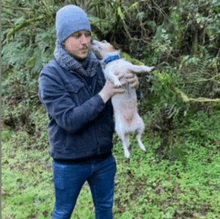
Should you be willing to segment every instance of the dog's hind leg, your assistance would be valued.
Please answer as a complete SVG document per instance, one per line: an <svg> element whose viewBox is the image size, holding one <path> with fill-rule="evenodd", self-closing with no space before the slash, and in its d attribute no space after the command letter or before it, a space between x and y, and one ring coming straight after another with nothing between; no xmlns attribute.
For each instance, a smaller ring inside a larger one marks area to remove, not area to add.
<svg viewBox="0 0 220 219"><path fill-rule="evenodd" d="M128 152L130 147L129 140L129 134L127 132L124 136L125 142L125 144L128 150ZM129 153L130 153L131 152L129 152Z"/></svg>
<svg viewBox="0 0 220 219"><path fill-rule="evenodd" d="M128 159L130 156L130 154L128 148L129 144L129 140L128 136L124 135L124 137L122 137L122 141L124 152L125 157Z"/></svg>
<svg viewBox="0 0 220 219"><path fill-rule="evenodd" d="M117 133L121 139L122 140L122 144L124 152L125 157L128 159L130 156L129 150L128 149L129 143L129 139L128 135L127 135L121 131L118 130Z"/></svg>
<svg viewBox="0 0 220 219"><path fill-rule="evenodd" d="M126 156L127 160L130 156L129 149L128 151L129 145L129 135L128 134L124 134L122 138L121 137L124 151L125 158Z"/></svg>
<svg viewBox="0 0 220 219"><path fill-rule="evenodd" d="M141 134L143 134L139 132L136 136L136 138L141 149L141 150L146 151L145 147L142 142L141 139Z"/></svg>
<svg viewBox="0 0 220 219"><path fill-rule="evenodd" d="M127 133L125 133L124 126L123 127L123 122L121 121L120 114L118 111L115 111L115 130L118 135L122 141L123 151L124 149L124 154L126 158L129 158L130 154L128 148L129 141L129 137Z"/></svg>
<svg viewBox="0 0 220 219"><path fill-rule="evenodd" d="M130 148L129 141L129 134L127 134L129 133L125 134L125 143L126 143L128 150Z"/></svg>
<svg viewBox="0 0 220 219"><path fill-rule="evenodd" d="M120 127L118 130L116 125L116 131L118 135L122 141L122 144L124 152L125 157L128 158L130 157L130 154L128 149L129 141L129 137L124 133L123 132Z"/></svg>
<svg viewBox="0 0 220 219"><path fill-rule="evenodd" d="M136 138L140 148L142 149L140 150L146 151L145 147L142 142L141 140L141 136L144 131L144 125L143 121L139 116L139 127L136 131Z"/></svg>

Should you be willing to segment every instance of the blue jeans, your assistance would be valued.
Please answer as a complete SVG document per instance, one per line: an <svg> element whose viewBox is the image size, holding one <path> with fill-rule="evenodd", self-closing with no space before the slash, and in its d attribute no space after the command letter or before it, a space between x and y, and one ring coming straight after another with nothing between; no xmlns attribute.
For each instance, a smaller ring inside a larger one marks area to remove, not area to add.
<svg viewBox="0 0 220 219"><path fill-rule="evenodd" d="M77 198L82 187L85 181L88 181L90 187L95 208L95 219L112 219L113 215L112 211L114 191L114 178L116 171L116 164L115 159L112 155L104 160L100 161L90 161L82 163L76 164L64 164L53 162L53 176L55 195L55 203L51 219L69 219L73 211Z"/></svg>

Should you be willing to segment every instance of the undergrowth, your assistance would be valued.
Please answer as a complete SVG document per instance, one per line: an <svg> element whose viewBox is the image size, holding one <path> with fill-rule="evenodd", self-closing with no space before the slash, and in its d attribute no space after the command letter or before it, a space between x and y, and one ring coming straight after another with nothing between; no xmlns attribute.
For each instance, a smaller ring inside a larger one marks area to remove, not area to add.
<svg viewBox="0 0 220 219"><path fill-rule="evenodd" d="M131 155L130 162L127 162L124 156L120 141L116 135L114 135L114 142L115 144L113 152L117 162L117 172L115 181L114 218L141 218L208 218L220 218L219 203L220 205L220 181L219 177L220 171L219 165L220 161L220 155L219 151L220 145L219 123L220 117L220 113L217 112L209 117L203 112L198 112L179 127L171 134L176 137L171 140L174 141L167 150L167 157L160 161L155 154L156 148L160 145L161 141L160 135L156 132L146 129L142 139L147 151L145 154L140 150L134 137L131 140ZM3 142L3 158L2 162L3 184L3 218L17 219L38 218L50 218L50 214L52 210L54 201L51 166L52 161L48 153L47 140L47 136L42 136L38 138L31 136L24 131L15 132L5 127L2 134ZM88 219L93 218L93 205L88 185L85 184L79 196L72 218L84 218ZM38 127L39 131L46 131L46 126L45 115L39 117L41 106L33 116L33 120L38 122ZM145 115L145 125L150 125L150 115Z"/></svg>

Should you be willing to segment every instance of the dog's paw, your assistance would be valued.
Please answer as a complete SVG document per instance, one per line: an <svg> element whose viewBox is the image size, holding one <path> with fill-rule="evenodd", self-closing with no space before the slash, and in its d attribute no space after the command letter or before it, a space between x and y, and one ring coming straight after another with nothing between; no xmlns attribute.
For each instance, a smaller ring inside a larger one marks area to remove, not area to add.
<svg viewBox="0 0 220 219"><path fill-rule="evenodd" d="M145 155L147 152L145 148L144 150L142 150Z"/></svg>
<svg viewBox="0 0 220 219"><path fill-rule="evenodd" d="M138 141L139 146L142 151L146 152L146 151L145 147L141 141Z"/></svg>
<svg viewBox="0 0 220 219"><path fill-rule="evenodd" d="M149 67L151 72L153 70L155 69L155 66Z"/></svg>
<svg viewBox="0 0 220 219"><path fill-rule="evenodd" d="M122 85L120 81L114 81L114 85L117 87L120 87Z"/></svg>
<svg viewBox="0 0 220 219"><path fill-rule="evenodd" d="M130 155L128 151L127 153L125 150L124 154L126 159L129 159Z"/></svg>
<svg viewBox="0 0 220 219"><path fill-rule="evenodd" d="M149 72L153 70L154 68L155 70L155 66L148 67L146 66L142 66L144 69L144 71Z"/></svg>

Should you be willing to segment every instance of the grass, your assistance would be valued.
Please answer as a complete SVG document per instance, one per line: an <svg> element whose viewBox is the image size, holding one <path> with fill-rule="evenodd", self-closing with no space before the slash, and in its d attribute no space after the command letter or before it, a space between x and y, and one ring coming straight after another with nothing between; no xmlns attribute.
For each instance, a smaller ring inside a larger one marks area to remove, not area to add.
<svg viewBox="0 0 220 219"><path fill-rule="evenodd" d="M174 144L167 151L168 155L172 152L172 159L163 159L159 161L154 152L156 148L160 145L161 140L158 134L150 131L146 130L142 138L147 150L146 155L141 151L137 145L135 138L131 138L131 158L129 163L125 160L122 148L121 143L116 135L114 135L114 148L113 152L116 158L117 164L117 173L115 181L114 218L127 219L150 219L187 218L220 218L220 155L219 151L220 145L220 123L216 122L220 119L219 112L209 117L204 113L199 112L192 119L187 119L187 125L184 124L174 131L173 135L183 136L178 138L173 137ZM48 147L46 127L47 119L43 116L41 107L32 115L36 125L37 136L28 134L23 130L14 132L4 126L2 133L3 145L2 173L3 175L3 218L12 219L18 219L49 218L53 207L54 200L51 167L52 160L48 153ZM87 182L82 189L74 212L72 218L83 218L87 219L94 218L93 213L93 203ZM149 117L145 115L146 124Z"/></svg>

